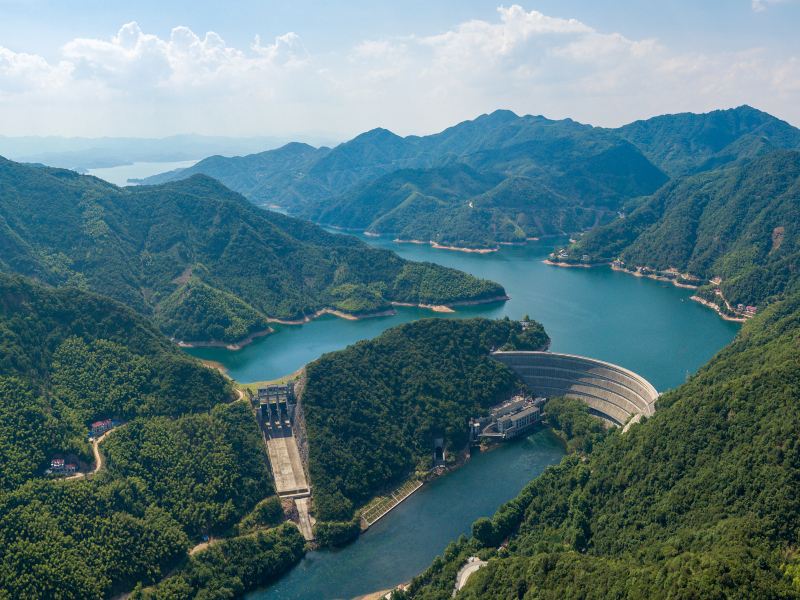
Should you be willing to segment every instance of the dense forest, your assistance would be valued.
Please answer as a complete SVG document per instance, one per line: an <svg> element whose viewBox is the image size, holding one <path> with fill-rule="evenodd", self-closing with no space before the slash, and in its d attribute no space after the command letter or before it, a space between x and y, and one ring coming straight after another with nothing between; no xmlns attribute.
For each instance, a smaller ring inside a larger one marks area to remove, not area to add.
<svg viewBox="0 0 800 600"><path fill-rule="evenodd" d="M400 137L384 129L371 130L331 149L297 144L243 157L211 157L189 168L148 178L147 182L161 183L201 173L214 177L259 205L280 205L295 214L336 226L462 247L491 247L500 242L524 242L528 237L579 232L610 221L621 211L629 211L639 197L651 194L671 177L685 176L760 156L776 149L800 149L800 131L783 121L748 106L699 114L663 115L612 129L597 128L568 119L554 120L502 110L460 123L434 135Z"/></svg>
<svg viewBox="0 0 800 600"><path fill-rule="evenodd" d="M488 565L473 575L458 598L603 598L607 597L652 598L800 598L797 540L800 533L800 498L796 493L800 469L800 445L796 433L800 427L800 364L796 350L800 341L800 294L773 304L745 326L736 339L685 384L661 397L657 414L622 435L618 429L594 444L592 451L583 456L572 454L530 483L519 496L500 508L488 524L483 520L474 532L478 537L458 540L400 598L450 599L456 572L469 555L477 554L489 560ZM496 544L507 537L508 545L496 550Z"/></svg>
<svg viewBox="0 0 800 600"><path fill-rule="evenodd" d="M345 522L352 517L353 510L387 487L412 474L417 466L426 471L430 468L434 438L442 437L452 453L460 451L466 443L469 418L480 414L512 393L521 384L512 372L488 355L494 349L543 349L549 344L549 338L540 324L532 323L525 329L516 321L479 319L461 320L428 319L402 325L388 330L375 339L357 343L344 350L324 355L307 366L307 379L302 399L310 451L309 468L314 487L315 509L319 520Z"/></svg>
<svg viewBox="0 0 800 600"><path fill-rule="evenodd" d="M139 315L115 301L73 288L52 289L19 277L0 274L0 551L0 598L100 598L158 580L186 560L186 550L205 534L233 535L240 531L260 531L283 520L282 511L276 515L266 454L253 415L245 402L228 403L233 395L223 376L181 353ZM299 559L304 545L293 525L230 547L230 552L257 552L263 561L248 574L234 574L214 560L215 553L192 559L187 581L218 581L221 587L239 590L273 578ZM46 479L43 474L52 454L75 455L91 465L92 457L86 439L89 423L97 418L113 418L123 422L100 444L105 466L92 477L72 480Z"/></svg>
<svg viewBox="0 0 800 600"><path fill-rule="evenodd" d="M0 388L3 400L0 407L0 489L11 489L45 470L52 453L74 454L87 460L92 457L86 439L89 423L106 418L126 420L141 416L174 416L208 409L232 396L229 386L219 374L201 365L178 350L137 314L111 300L72 288L58 289L47 288L22 278L0 274Z"/></svg>
<svg viewBox="0 0 800 600"><path fill-rule="evenodd" d="M796 226L800 217L800 151L774 151L762 157L732 166L676 180L645 201L625 218L587 233L570 250L570 260L580 260L585 254L590 262L606 262L620 258L630 267L643 266L658 270L675 268L699 277L705 281L718 277L722 280L720 287L728 302L764 305L785 292L800 289L800 232Z"/></svg>
<svg viewBox="0 0 800 600"><path fill-rule="evenodd" d="M0 271L21 273L54 285L67 285L108 295L152 318L166 335L186 341L236 341L268 327L268 318L300 318L327 307L347 312L370 312L389 307L391 302L444 304L504 296L501 286L436 264L407 262L389 251L372 248L352 237L328 233L313 224L259 209L210 178L202 176L165 185L120 188L74 172L22 164L0 159Z"/></svg>

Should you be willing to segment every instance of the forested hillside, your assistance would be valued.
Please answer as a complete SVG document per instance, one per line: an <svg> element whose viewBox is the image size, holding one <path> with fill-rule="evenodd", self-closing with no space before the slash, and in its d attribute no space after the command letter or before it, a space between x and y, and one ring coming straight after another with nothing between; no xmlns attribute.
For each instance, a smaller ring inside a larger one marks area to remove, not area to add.
<svg viewBox="0 0 800 600"><path fill-rule="evenodd" d="M661 397L657 414L623 435L616 431L598 443L584 459L572 454L529 484L518 497L500 508L488 527L477 528L478 538L455 543L400 598L450 599L457 571L469 555L479 554L489 559L488 565L473 575L458 598L738 598L800 598L800 581L797 542L800 531L800 496L797 492L800 475L800 415L796 409L800 400L800 294L774 304L744 327L737 338L685 384ZM510 535L507 548L496 550L498 543Z"/></svg>
<svg viewBox="0 0 800 600"><path fill-rule="evenodd" d="M178 339L193 341L217 340L233 342L268 327L268 318L300 318L327 307L354 314L387 308L393 302L444 304L504 296L501 286L430 263L410 263L390 252L372 248L351 237L330 234L311 224L259 209L214 180L203 176L160 186L121 188L68 171L24 165L0 159L0 270L18 272L57 285L71 285L108 295L153 318L163 332Z"/></svg>
<svg viewBox="0 0 800 600"><path fill-rule="evenodd" d="M800 130L769 114L748 106L741 106L735 109L717 110L703 114L685 113L658 116L645 120L636 121L615 130L623 137L639 148L654 164L673 177L711 169L743 159L751 159L779 148L790 149L800 149Z"/></svg>
<svg viewBox="0 0 800 600"><path fill-rule="evenodd" d="M721 277L721 290L731 303L764 304L782 293L800 288L800 232L797 225L800 214L800 151L775 151L752 161L676 180L645 201L627 217L588 233L570 251L571 261L588 254L588 262L607 262L621 257L628 267L643 266L661 270L673 267L706 280Z"/></svg>
<svg viewBox="0 0 800 600"><path fill-rule="evenodd" d="M0 386L2 398L0 423L0 489L11 489L45 470L52 452L73 453L89 461L91 454L86 439L89 423L106 418L127 420L139 416L173 416L207 409L232 397L232 391L220 375L183 354L134 312L108 299L74 289L55 290L43 287L23 278L0 274Z"/></svg>
<svg viewBox="0 0 800 600"><path fill-rule="evenodd" d="M164 174L145 180L152 183L183 178L199 172L216 177L258 204L279 205L296 214L335 226L465 247L491 247L500 242L524 242L528 237L579 232L609 221L622 209L629 210L638 197L652 194L670 177L695 173L758 157L776 149L800 149L800 131L783 121L748 106L702 114L663 115L615 129L596 128L567 119L559 121L500 110L454 126L434 135L400 137L382 128L369 131L332 149L293 144L274 151L231 159L212 157L187 170Z"/></svg>
<svg viewBox="0 0 800 600"><path fill-rule="evenodd" d="M387 486L411 475L417 465L429 470L435 438L442 437L452 453L460 451L467 441L469 419L504 399L520 384L516 376L504 366L488 357L492 349L543 349L550 343L541 325L533 324L524 331L518 322L510 321L428 319L391 328L375 339L357 343L344 350L324 355L307 366L307 380L302 400L310 449L309 466L317 515L322 520L346 520L352 516L353 508L360 506Z"/></svg>
<svg viewBox="0 0 800 600"><path fill-rule="evenodd" d="M253 415L245 402L229 403L234 394L221 375L182 353L135 312L107 298L73 288L52 289L17 276L0 275L0 598L102 598L160 578L186 558L187 549L204 534L230 534L259 501L273 494L265 451ZM71 480L47 479L43 473L53 454L74 456L92 466L93 458L86 440L89 422L108 417L122 422L99 446L106 465L91 477ZM300 558L303 544L295 527L272 532L272 542L261 550L262 565L251 577L263 584ZM232 585L220 566L210 565L202 575L212 588L216 582Z"/></svg>

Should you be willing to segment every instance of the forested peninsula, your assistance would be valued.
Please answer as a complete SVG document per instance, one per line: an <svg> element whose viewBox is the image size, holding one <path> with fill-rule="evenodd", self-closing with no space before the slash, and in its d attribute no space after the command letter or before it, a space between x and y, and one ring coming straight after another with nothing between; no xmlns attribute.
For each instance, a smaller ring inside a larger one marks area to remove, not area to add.
<svg viewBox="0 0 800 600"><path fill-rule="evenodd" d="M308 365L302 399L309 449L309 469L314 489L314 504L317 518L322 521L346 522L353 518L354 510L390 486L399 484L418 470L430 471L434 440L439 437L454 456L466 448L469 418L482 414L521 387L521 382L507 367L490 358L490 351L501 349L541 350L547 347L550 341L542 326L534 322L527 323L525 328L517 321L476 319L462 320L426 319L391 328L374 339L357 343L344 350L327 354Z"/></svg>

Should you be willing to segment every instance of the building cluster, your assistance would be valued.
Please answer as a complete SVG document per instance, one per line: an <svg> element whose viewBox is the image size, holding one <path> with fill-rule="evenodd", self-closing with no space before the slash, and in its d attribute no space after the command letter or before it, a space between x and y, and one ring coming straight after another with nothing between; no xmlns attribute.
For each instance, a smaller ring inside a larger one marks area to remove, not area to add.
<svg viewBox="0 0 800 600"><path fill-rule="evenodd" d="M517 395L510 400L492 409L488 417L474 418L470 420L470 439L472 443L476 443L482 439L497 439L502 440L514 438L528 431L543 419L543 406L546 402L546 398L539 397L535 398L525 395Z"/></svg>
<svg viewBox="0 0 800 600"><path fill-rule="evenodd" d="M77 464L70 462L66 464L65 459L61 458L52 458L50 465L50 469L47 471L52 474L59 474L63 475L76 473L77 469Z"/></svg>
<svg viewBox="0 0 800 600"><path fill-rule="evenodd" d="M737 305L737 310L739 313L749 317L755 316L757 312L757 307L750 305L745 305L741 303Z"/></svg>
<svg viewBox="0 0 800 600"><path fill-rule="evenodd" d="M294 421L296 404L293 383L288 383L281 385L271 385L258 389L256 400L259 406L258 413L262 424L268 432L286 429L290 432Z"/></svg>
<svg viewBox="0 0 800 600"><path fill-rule="evenodd" d="M112 419L104 419L92 423L90 432L92 437L96 438L108 431L112 429L114 425Z"/></svg>

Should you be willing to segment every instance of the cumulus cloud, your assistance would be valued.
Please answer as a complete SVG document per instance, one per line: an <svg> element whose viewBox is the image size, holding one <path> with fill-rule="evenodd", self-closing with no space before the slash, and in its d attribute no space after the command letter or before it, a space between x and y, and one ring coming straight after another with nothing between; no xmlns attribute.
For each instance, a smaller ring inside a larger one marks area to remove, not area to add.
<svg viewBox="0 0 800 600"><path fill-rule="evenodd" d="M576 19L551 16L515 5L498 8L496 19L466 21L432 35L366 39L325 55L311 56L299 35L289 32L265 43L258 37L244 49L231 46L216 32L199 33L178 25L165 38L145 31L135 22L124 24L116 34L105 39L77 38L65 43L56 61L0 47L0 133L136 134L155 135L187 131L235 135L265 133L327 132L344 136L382 124L403 133L432 131L499 107L611 126L658 113L708 109L750 103L796 122L800 121L800 57L763 48L746 48L724 53L697 53L671 48L656 39L632 39L614 31L602 31ZM756 0L765 6L777 0Z"/></svg>

